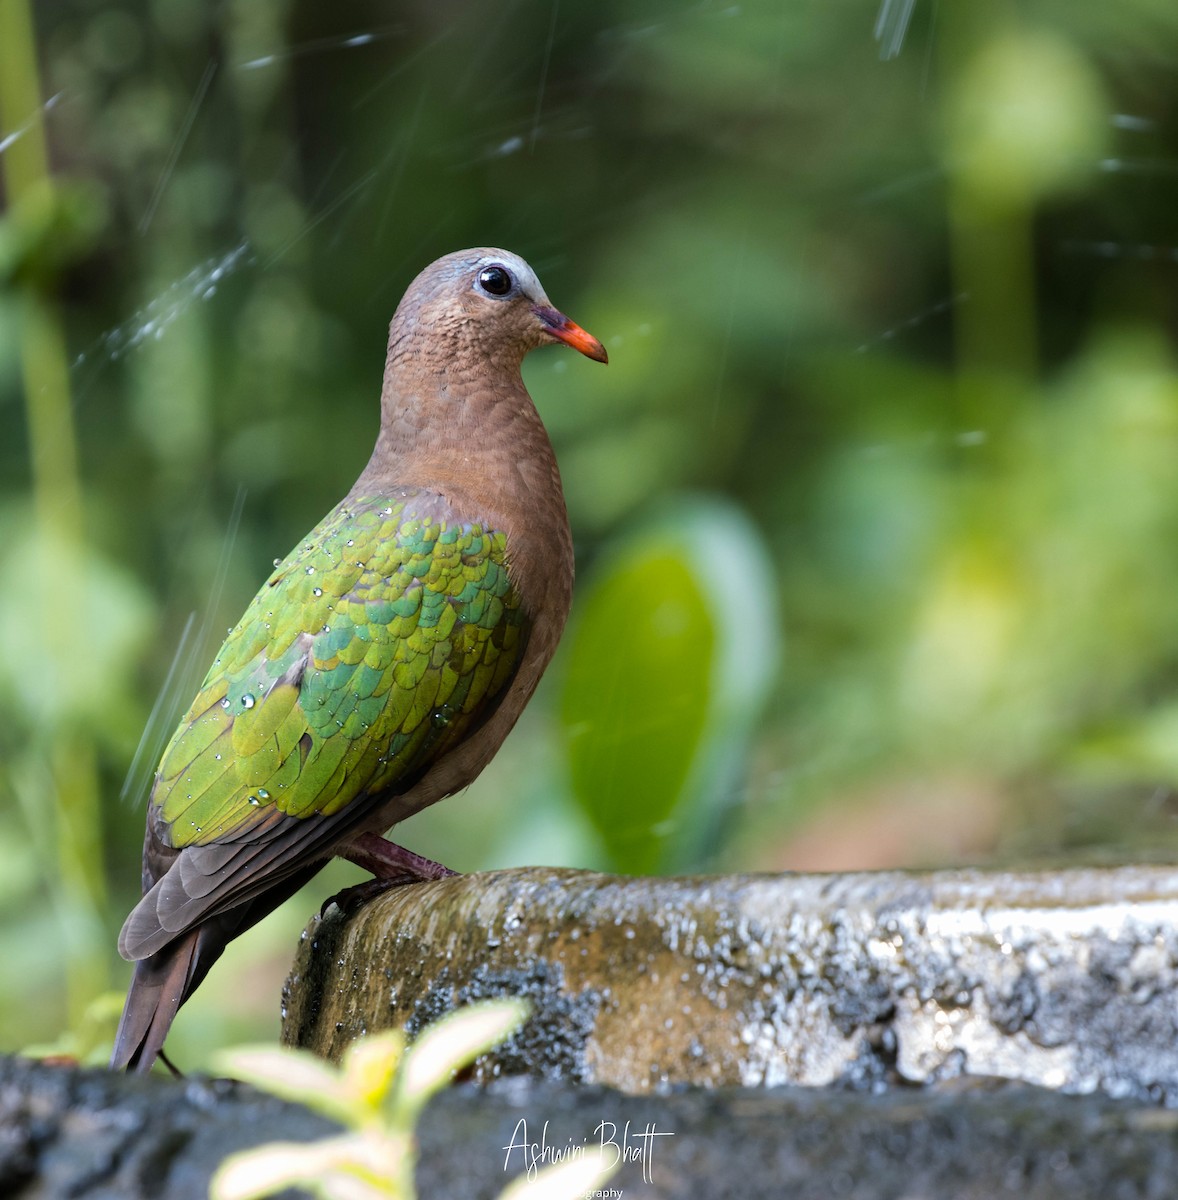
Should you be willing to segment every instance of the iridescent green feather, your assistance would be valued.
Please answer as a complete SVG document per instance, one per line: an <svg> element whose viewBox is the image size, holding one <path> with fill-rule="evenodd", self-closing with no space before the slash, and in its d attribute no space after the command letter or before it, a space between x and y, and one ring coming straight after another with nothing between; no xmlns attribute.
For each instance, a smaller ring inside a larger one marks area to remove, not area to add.
<svg viewBox="0 0 1178 1200"><path fill-rule="evenodd" d="M335 813L359 796L393 789L458 740L499 699L515 672L526 636L526 619L506 571L504 534L472 524L445 523L414 512L415 494L399 498L376 497L342 504L276 568L222 649L162 759L152 802L161 809L171 845L178 848L245 833L274 809L298 818Z"/></svg>

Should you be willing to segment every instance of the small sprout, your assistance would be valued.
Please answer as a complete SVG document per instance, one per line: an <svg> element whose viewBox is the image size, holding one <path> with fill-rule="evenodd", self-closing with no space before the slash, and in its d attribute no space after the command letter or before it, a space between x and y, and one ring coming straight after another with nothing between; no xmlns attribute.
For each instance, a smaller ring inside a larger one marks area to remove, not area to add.
<svg viewBox="0 0 1178 1200"><path fill-rule="evenodd" d="M414 1200L415 1138L412 1130L427 1099L453 1079L453 1075L521 1027L528 1014L528 1004L518 999L474 1004L446 1016L425 1030L410 1047L398 1030L356 1040L337 1069L308 1052L267 1047L246 1047L217 1056L215 1068L289 1100L298 1102L344 1125L346 1133L314 1143L271 1143L226 1157L210 1184L210 1200L259 1200L285 1188L304 1186L322 1200ZM573 1200L605 1183L618 1164L591 1154L515 1181L503 1192L501 1200Z"/></svg>

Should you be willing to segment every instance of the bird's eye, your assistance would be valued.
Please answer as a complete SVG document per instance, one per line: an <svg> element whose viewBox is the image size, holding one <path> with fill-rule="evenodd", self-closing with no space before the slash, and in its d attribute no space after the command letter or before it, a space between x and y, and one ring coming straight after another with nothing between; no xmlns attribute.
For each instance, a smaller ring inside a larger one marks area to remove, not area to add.
<svg viewBox="0 0 1178 1200"><path fill-rule="evenodd" d="M494 265L483 269L478 276L478 284L482 291L494 297L503 297L510 293L514 285L514 279L508 270L501 266Z"/></svg>

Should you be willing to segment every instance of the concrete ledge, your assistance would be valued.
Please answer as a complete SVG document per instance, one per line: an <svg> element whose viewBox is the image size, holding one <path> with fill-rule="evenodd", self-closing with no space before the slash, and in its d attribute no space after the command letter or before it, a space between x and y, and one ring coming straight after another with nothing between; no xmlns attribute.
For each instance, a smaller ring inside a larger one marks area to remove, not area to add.
<svg viewBox="0 0 1178 1200"><path fill-rule="evenodd" d="M837 1084L877 1090L967 1076L1004 1077L1055 1089L1178 1105L1178 867L1136 867L1061 871L632 878L541 868L477 874L392 890L347 916L334 907L307 927L284 997L284 1040L336 1059L354 1037L396 1025L412 1034L443 1012L474 999L507 994L532 997L534 1017L517 1038L476 1065L476 1078L522 1073L548 1079L602 1084L635 1094L681 1084L710 1087Z"/></svg>

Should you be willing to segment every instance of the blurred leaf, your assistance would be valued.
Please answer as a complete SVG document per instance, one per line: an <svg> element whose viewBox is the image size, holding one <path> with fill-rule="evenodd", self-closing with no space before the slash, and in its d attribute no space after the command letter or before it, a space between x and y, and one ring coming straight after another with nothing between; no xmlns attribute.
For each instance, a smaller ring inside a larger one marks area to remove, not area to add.
<svg viewBox="0 0 1178 1200"><path fill-rule="evenodd" d="M960 173L975 198L1005 203L1046 195L1078 182L1094 171L1105 143L1107 106L1096 72L1066 39L1046 30L1004 32L983 43L973 54L955 85L948 107L951 165Z"/></svg>
<svg viewBox="0 0 1178 1200"><path fill-rule="evenodd" d="M300 1183L325 1200L413 1200L415 1155L414 1126L429 1097L452 1081L453 1074L511 1034L526 1019L529 1009L525 1000L506 1000L472 1004L448 1014L425 1029L408 1049L399 1029L356 1040L348 1049L340 1067L333 1067L305 1051L267 1047L244 1047L218 1057L221 1068L281 1097L298 1102L343 1124L350 1132L307 1145L273 1143L228 1156L215 1173L209 1192L213 1200L251 1200ZM556 1200L573 1199L573 1182L608 1177L598 1170L564 1174L562 1187L542 1193Z"/></svg>
<svg viewBox="0 0 1178 1200"><path fill-rule="evenodd" d="M10 907L17 899L26 899L38 880L36 850L34 843L8 814L0 817L0 909Z"/></svg>
<svg viewBox="0 0 1178 1200"><path fill-rule="evenodd" d="M85 722L97 729L108 728L135 677L140 651L154 633L156 614L140 582L89 547L77 549L55 543L49 536L39 537L31 530L15 530L0 552L0 576L22 580L26 586L4 589L0 596L0 694L8 694L27 726L55 725L70 719Z"/></svg>
<svg viewBox="0 0 1178 1200"><path fill-rule="evenodd" d="M664 853L658 839L682 794L704 734L715 647L714 629L696 580L678 555L655 547L620 565L588 594L570 649L562 709L574 795L598 829L619 869L639 874L654 870Z"/></svg>
<svg viewBox="0 0 1178 1200"><path fill-rule="evenodd" d="M405 1039L396 1030L388 1033L362 1039L352 1046L343 1065L344 1074L343 1088L360 1103L375 1114L391 1090L395 1075L404 1063Z"/></svg>
<svg viewBox="0 0 1178 1200"><path fill-rule="evenodd" d="M397 1102L413 1117L423 1108L429 1097L449 1083L456 1072L469 1065L478 1057L517 1031L527 1018L530 1006L523 999L505 999L472 1004L457 1010L436 1021L418 1036L409 1049L398 1080Z"/></svg>
<svg viewBox="0 0 1178 1200"><path fill-rule="evenodd" d="M212 1067L217 1073L240 1080L285 1099L298 1102L332 1119L358 1126L364 1124L372 1105L369 1095L359 1093L351 1081L336 1068L307 1051L269 1045L234 1047L217 1053L211 1060ZM395 1045L399 1054L400 1038L382 1038L379 1047L392 1055ZM375 1049L369 1044L365 1053L371 1055Z"/></svg>
<svg viewBox="0 0 1178 1200"><path fill-rule="evenodd" d="M620 1164L620 1155L612 1158L600 1147L588 1151L584 1157L575 1157L548 1167L534 1174L528 1173L520 1177L501 1192L498 1200L578 1200L603 1195L600 1189L616 1172Z"/></svg>
<svg viewBox="0 0 1178 1200"><path fill-rule="evenodd" d="M1178 705L1168 704L1108 729L1100 730L1079 741L1069 757L1069 765L1085 778L1120 784L1138 779L1178 789Z"/></svg>
<svg viewBox="0 0 1178 1200"><path fill-rule="evenodd" d="M390 1137L379 1138L367 1133L353 1133L308 1144L276 1142L228 1156L214 1174L210 1184L210 1200L259 1200L295 1186L309 1187L313 1195L324 1200L412 1200L414 1191L400 1182L396 1153L407 1153L408 1145L398 1146Z"/></svg>
<svg viewBox="0 0 1178 1200"><path fill-rule="evenodd" d="M578 618L571 634L561 707L574 797L601 836L618 869L641 874L690 858L711 837L725 784L744 771L750 729L775 668L779 642L772 570L758 534L736 508L713 499L681 502L627 537L604 559L592 583L581 592Z"/></svg>

